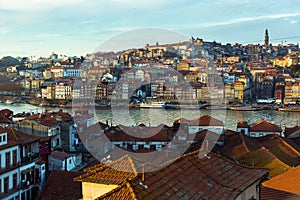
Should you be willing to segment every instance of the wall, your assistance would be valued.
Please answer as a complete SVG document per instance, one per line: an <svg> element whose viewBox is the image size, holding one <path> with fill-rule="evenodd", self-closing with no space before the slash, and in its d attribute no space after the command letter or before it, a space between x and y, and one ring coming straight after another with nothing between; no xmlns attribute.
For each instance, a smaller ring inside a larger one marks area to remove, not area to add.
<svg viewBox="0 0 300 200"><path fill-rule="evenodd" d="M93 183L83 182L82 184L82 188L83 200L93 200L100 196L101 196L118 187L118 185L111 185L97 184Z"/></svg>

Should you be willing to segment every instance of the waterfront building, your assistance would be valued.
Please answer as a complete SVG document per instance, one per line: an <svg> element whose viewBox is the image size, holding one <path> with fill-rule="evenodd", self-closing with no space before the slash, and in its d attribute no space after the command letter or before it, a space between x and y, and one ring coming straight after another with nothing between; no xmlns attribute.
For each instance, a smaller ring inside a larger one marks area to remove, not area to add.
<svg viewBox="0 0 300 200"><path fill-rule="evenodd" d="M218 134L223 134L224 132L224 124L223 122L208 115L204 115L188 123L188 133L191 134L197 133L199 131L205 130L205 129Z"/></svg>
<svg viewBox="0 0 300 200"><path fill-rule="evenodd" d="M279 136L282 136L282 128L276 125L269 122L265 121L265 119L261 119L261 121L251 124L250 125L246 122L242 121L243 122L238 122L237 127L237 131L242 133L250 137L262 137L267 135L271 135L275 134Z"/></svg>

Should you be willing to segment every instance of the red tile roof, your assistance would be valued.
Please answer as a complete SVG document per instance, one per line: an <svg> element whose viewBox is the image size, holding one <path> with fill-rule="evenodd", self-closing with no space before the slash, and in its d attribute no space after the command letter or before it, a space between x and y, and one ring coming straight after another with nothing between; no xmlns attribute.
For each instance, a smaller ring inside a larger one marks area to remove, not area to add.
<svg viewBox="0 0 300 200"><path fill-rule="evenodd" d="M24 133L20 131L10 128L4 128L0 127L0 133L7 133L8 141L9 142L5 145L1 145L0 148L1 149L7 148L13 146L21 144L29 144L35 142L37 142L41 139L39 138L41 137L30 134Z"/></svg>
<svg viewBox="0 0 300 200"><path fill-rule="evenodd" d="M81 172L77 172L57 171L53 171L48 178L46 182L41 191L36 199L37 200L68 200L81 199L82 197L82 190L81 183L72 181L74 178L79 176L83 173Z"/></svg>
<svg viewBox="0 0 300 200"><path fill-rule="evenodd" d="M67 158L71 157L73 155L63 152L59 151L56 151L52 152L50 156L59 160L63 160L62 161L66 159Z"/></svg>
<svg viewBox="0 0 300 200"><path fill-rule="evenodd" d="M153 141L160 142L170 142L173 138L174 134L173 129L169 127L164 125L160 125L156 127L139 127L141 126L133 127L127 127L119 125L118 127L112 128L109 131L105 132L106 137L111 141L134 141L151 142L155 142Z"/></svg>
<svg viewBox="0 0 300 200"><path fill-rule="evenodd" d="M257 139L261 145L265 147L267 149L273 154L280 160L290 166L296 166L300 165L300 152L299 152L284 140L277 135L269 135L264 137L258 138Z"/></svg>
<svg viewBox="0 0 300 200"><path fill-rule="evenodd" d="M88 181L105 184L118 184L119 187L97 199L183 199L234 199L242 192L246 190L249 186L267 176L269 170L260 168L249 168L240 166L214 154L210 153L207 157L201 156L203 152L198 151L184 155L170 162L168 166L152 172L145 172L143 181L141 174L134 173L135 175L130 177L129 175L103 166L99 166L94 168L90 168L86 171L93 174L87 174L74 179L80 181ZM115 164L119 163L121 169L125 167L132 166L132 162L128 162L127 158L123 158L119 161L115 161Z"/></svg>
<svg viewBox="0 0 300 200"><path fill-rule="evenodd" d="M86 173L74 179L75 181L84 182L89 182L93 183L106 184L120 185L126 180L134 178L137 174L135 167L131 158L127 156L124 156L118 160L110 163L103 164L99 164L89 168L83 170Z"/></svg>
<svg viewBox="0 0 300 200"><path fill-rule="evenodd" d="M278 126L268 122L263 119L261 121L253 124L251 124L250 128L250 132L282 132L282 129Z"/></svg>
<svg viewBox="0 0 300 200"><path fill-rule="evenodd" d="M281 174L275 177L270 180L263 183L262 185L265 187L266 187L282 191L288 192L293 194L300 195L300 166L297 167Z"/></svg>
<svg viewBox="0 0 300 200"><path fill-rule="evenodd" d="M190 126L224 126L223 122L212 117L208 115L204 115L199 118L194 120L189 123Z"/></svg>
<svg viewBox="0 0 300 200"><path fill-rule="evenodd" d="M274 200L279 199L296 200L300 199L300 195L298 195L284 191L271 188L262 186L260 188L260 196L261 200Z"/></svg>

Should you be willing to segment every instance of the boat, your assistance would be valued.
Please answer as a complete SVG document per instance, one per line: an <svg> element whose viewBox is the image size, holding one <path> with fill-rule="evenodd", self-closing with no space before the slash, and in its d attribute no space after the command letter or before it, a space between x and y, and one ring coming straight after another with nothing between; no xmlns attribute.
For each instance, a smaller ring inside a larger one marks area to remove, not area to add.
<svg viewBox="0 0 300 200"><path fill-rule="evenodd" d="M248 106L236 106L234 107L230 107L229 110L236 111L260 111L261 109L260 107Z"/></svg>
<svg viewBox="0 0 300 200"><path fill-rule="evenodd" d="M161 101L157 102L146 103L142 103L140 104L140 108L164 108L166 104L164 103L166 102L162 102Z"/></svg>
<svg viewBox="0 0 300 200"><path fill-rule="evenodd" d="M4 102L7 104L14 104L14 101L13 100L9 100L9 99Z"/></svg>
<svg viewBox="0 0 300 200"><path fill-rule="evenodd" d="M204 107L206 110L228 110L228 107L224 105L208 105Z"/></svg>
<svg viewBox="0 0 300 200"><path fill-rule="evenodd" d="M300 107L294 107L290 108L278 108L278 111L285 112L300 112Z"/></svg>

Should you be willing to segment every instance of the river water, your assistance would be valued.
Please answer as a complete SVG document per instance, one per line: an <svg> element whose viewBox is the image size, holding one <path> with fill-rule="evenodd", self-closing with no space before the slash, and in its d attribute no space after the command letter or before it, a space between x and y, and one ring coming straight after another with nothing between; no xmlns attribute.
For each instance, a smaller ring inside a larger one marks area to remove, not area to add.
<svg viewBox="0 0 300 200"><path fill-rule="evenodd" d="M121 124L129 126L135 125L143 123L147 126L156 126L160 124L165 124L171 126L174 120L183 117L190 120L195 119L203 115L210 115L224 122L227 129L236 130L236 126L237 122L243 120L249 123L253 123L259 121L263 118L270 122L278 125L283 127L292 127L300 123L300 112L280 112L273 110L251 111L241 111L219 110L176 110L154 109L125 109L115 108L113 109L91 109L90 112L95 113L95 121L100 121L104 123L107 121L111 124L116 125ZM52 108L40 107L28 104L14 104L12 105L0 104L0 110L6 108L14 111L14 114L24 112L42 112L46 110L52 110L56 111L60 108ZM74 114L74 110L70 109L62 109L66 112L69 112L70 114Z"/></svg>

